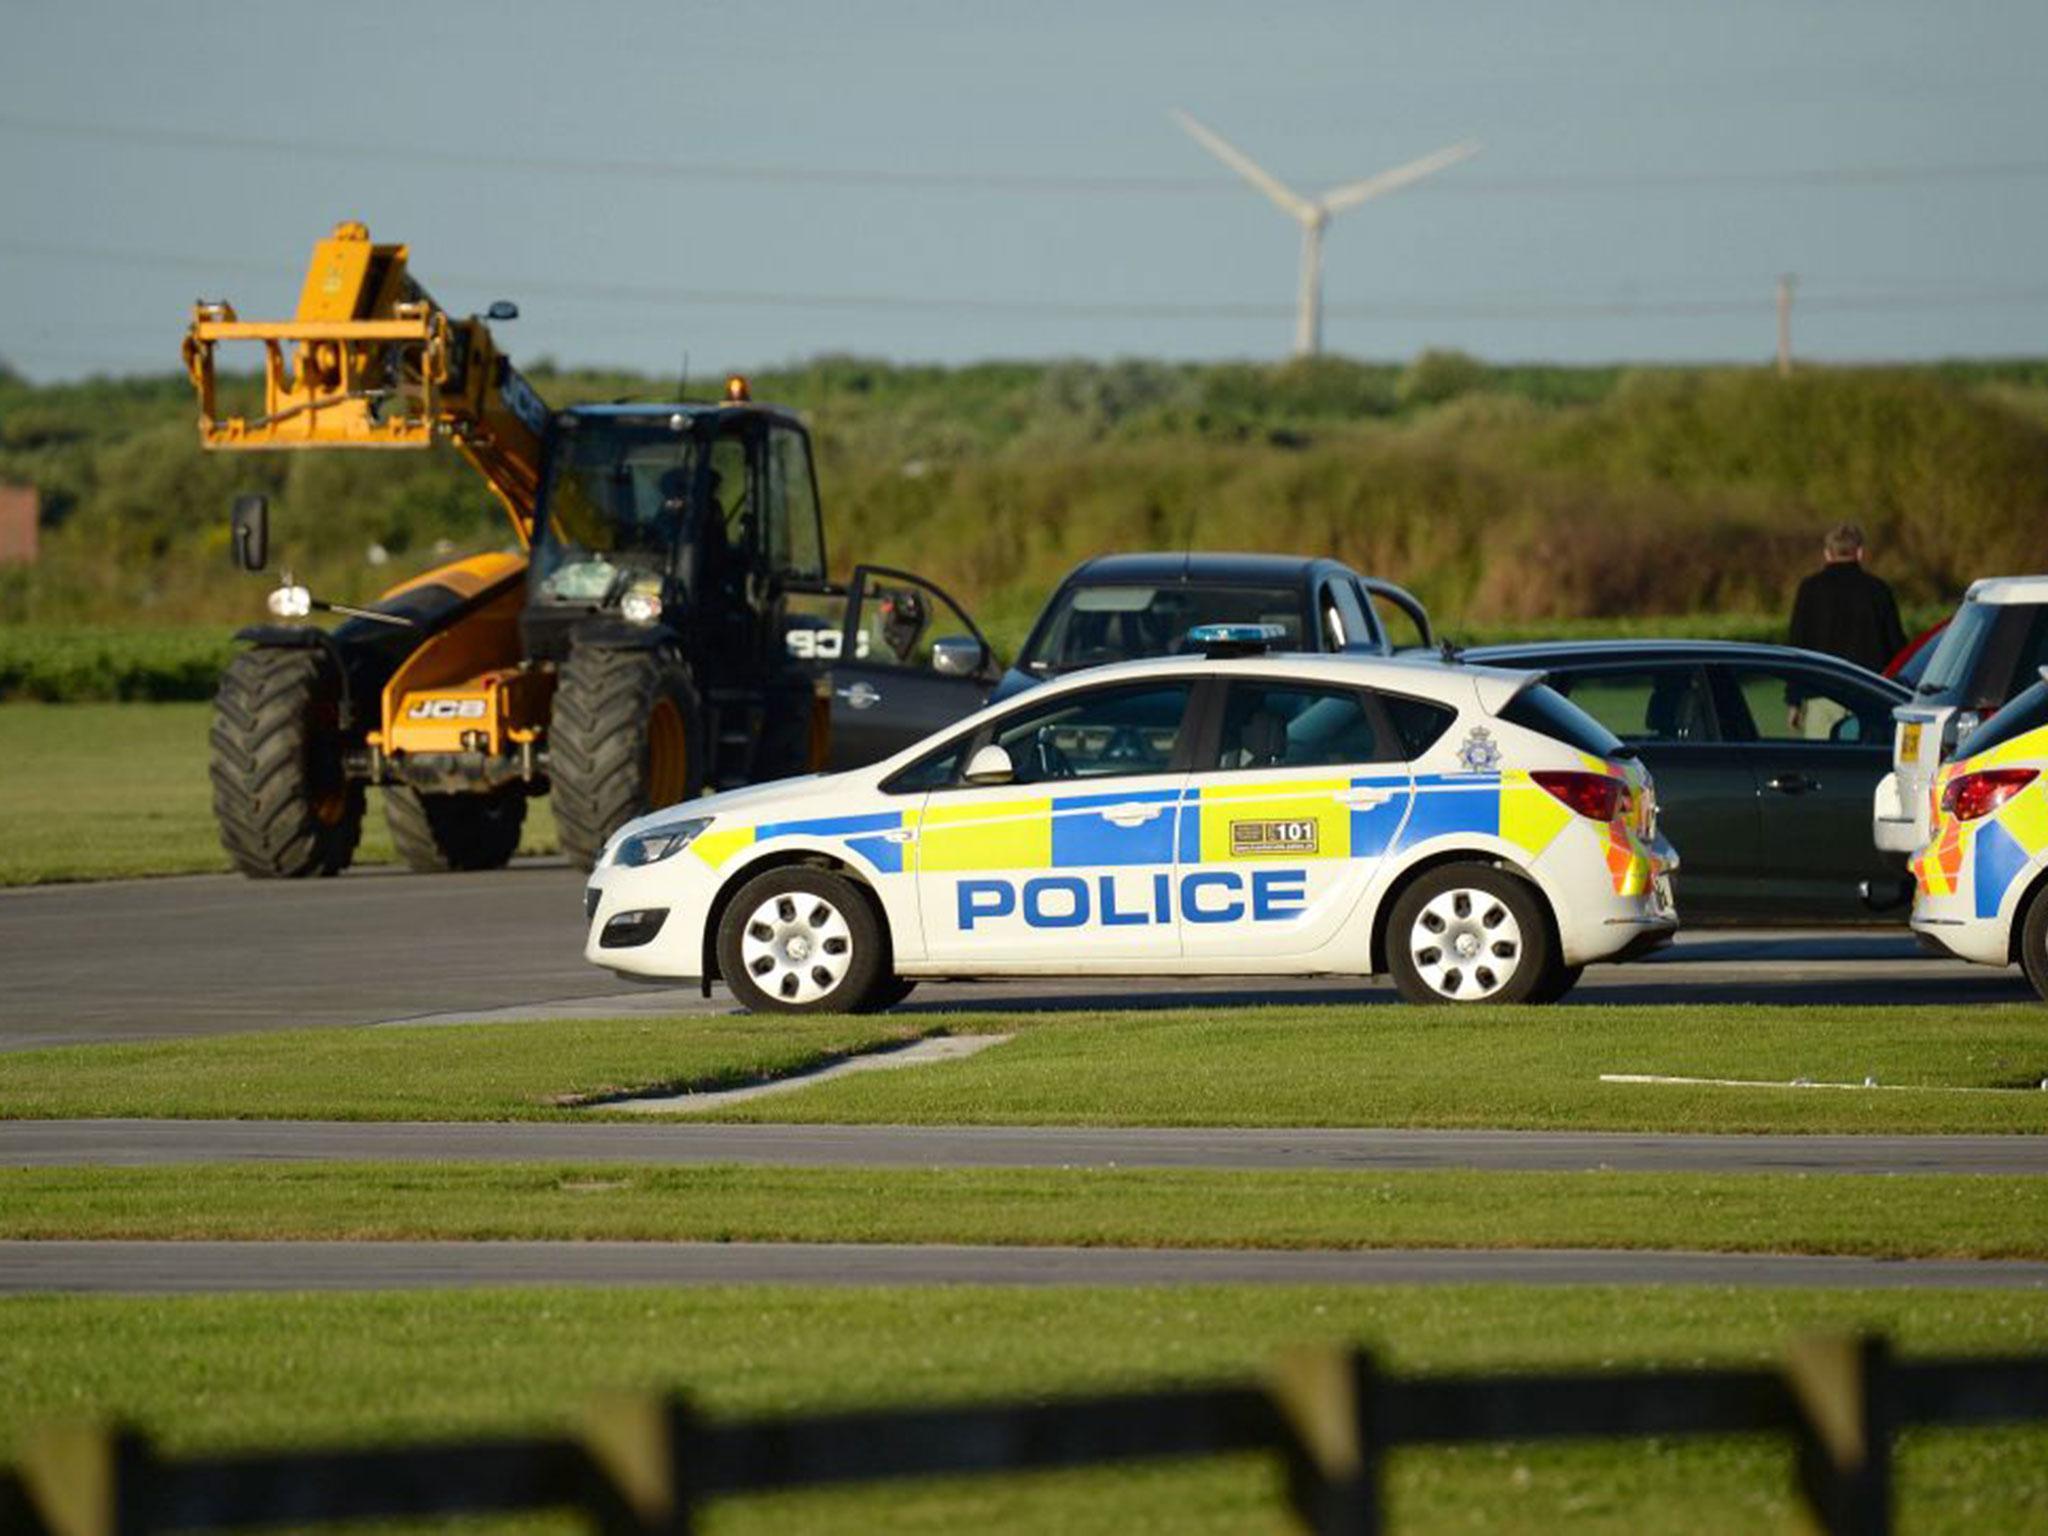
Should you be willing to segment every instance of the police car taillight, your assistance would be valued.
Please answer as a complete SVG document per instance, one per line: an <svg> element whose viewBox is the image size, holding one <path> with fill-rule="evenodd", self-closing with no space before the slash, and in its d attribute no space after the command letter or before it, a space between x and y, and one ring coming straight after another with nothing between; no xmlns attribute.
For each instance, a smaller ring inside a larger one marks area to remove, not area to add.
<svg viewBox="0 0 2048 1536"><path fill-rule="evenodd" d="M1961 821L1978 819L1998 809L2038 777L2038 771L2029 767L1984 770L1959 776L1950 781L1943 792L1941 806L1943 811Z"/></svg>
<svg viewBox="0 0 2048 1536"><path fill-rule="evenodd" d="M1578 814L1599 822L1612 822L1619 808L1624 785L1622 780L1602 774L1573 771L1534 771L1530 776L1533 781Z"/></svg>

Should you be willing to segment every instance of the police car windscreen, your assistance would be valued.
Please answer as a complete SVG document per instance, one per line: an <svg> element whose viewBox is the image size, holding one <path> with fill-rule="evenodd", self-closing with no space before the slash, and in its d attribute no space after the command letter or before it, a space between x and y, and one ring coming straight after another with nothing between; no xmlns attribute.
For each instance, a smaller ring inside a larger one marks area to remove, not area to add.
<svg viewBox="0 0 2048 1536"><path fill-rule="evenodd" d="M1294 588L1177 584L1165 585L1084 586L1067 590L1019 660L1031 672L1055 673L1120 661L1174 655L1189 649L1188 630L1202 624L1272 624L1282 629L1281 649L1300 649L1303 631L1302 596Z"/></svg>

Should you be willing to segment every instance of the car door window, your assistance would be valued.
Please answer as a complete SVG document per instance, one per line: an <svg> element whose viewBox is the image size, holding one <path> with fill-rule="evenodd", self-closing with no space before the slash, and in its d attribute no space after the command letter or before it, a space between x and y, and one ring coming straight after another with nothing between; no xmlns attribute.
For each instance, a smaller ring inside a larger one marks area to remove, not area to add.
<svg viewBox="0 0 2048 1536"><path fill-rule="evenodd" d="M1312 686L1279 679L1232 682L1228 690L1215 758L1203 766L1224 770L1327 766L1403 760L1404 754L1363 693L1350 689Z"/></svg>
<svg viewBox="0 0 2048 1536"><path fill-rule="evenodd" d="M1704 673L1697 666L1674 666L1578 671L1552 670L1545 681L1554 689L1626 743L1712 742L1720 737Z"/></svg>
<svg viewBox="0 0 2048 1536"><path fill-rule="evenodd" d="M1018 784L1126 777L1169 772L1177 761L1192 684L1152 682L1070 695L1030 708L995 724L991 740L1009 754Z"/></svg>
<svg viewBox="0 0 2048 1536"><path fill-rule="evenodd" d="M921 671L933 670L933 647L940 638L959 636L978 638L978 632L964 614L942 591L916 578L892 571L865 571L849 617L850 643L841 639L841 657L878 666Z"/></svg>
<svg viewBox="0 0 2048 1536"><path fill-rule="evenodd" d="M1892 736L1891 697L1815 669L1795 667L1752 666L1727 668L1733 699L1741 706L1731 725L1731 735L1746 740L1848 745L1889 744Z"/></svg>

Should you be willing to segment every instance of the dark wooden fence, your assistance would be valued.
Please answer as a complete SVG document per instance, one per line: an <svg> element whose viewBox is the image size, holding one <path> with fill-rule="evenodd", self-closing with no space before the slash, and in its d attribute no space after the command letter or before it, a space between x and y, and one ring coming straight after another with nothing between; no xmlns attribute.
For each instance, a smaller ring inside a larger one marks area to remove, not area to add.
<svg viewBox="0 0 2048 1536"><path fill-rule="evenodd" d="M1043 1402L891 1409L724 1422L700 1421L681 1400L648 1395L600 1401L579 1437L489 1437L417 1446L160 1458L140 1436L114 1428L51 1429L31 1438L18 1468L0 1472L0 1531L49 1536L117 1536L360 1520L563 1509L584 1511L599 1531L627 1536L688 1532L694 1512L711 1499L750 1493L925 1476L1074 1468L1148 1459L1266 1450L1286 1459L1290 1500L1305 1529L1321 1533L1376 1533L1382 1528L1381 1461L1396 1446L1595 1437L1784 1433L1796 1444L1799 1489L1821 1530L1837 1534L1890 1530L1893 1438L1904 1427L1991 1425L2048 1419L2048 1356L1894 1360L1882 1339L1827 1335L1794 1341L1779 1369L1665 1370L1403 1377L1382 1374L1365 1354L1330 1349L1287 1356L1265 1383L1138 1392Z"/></svg>

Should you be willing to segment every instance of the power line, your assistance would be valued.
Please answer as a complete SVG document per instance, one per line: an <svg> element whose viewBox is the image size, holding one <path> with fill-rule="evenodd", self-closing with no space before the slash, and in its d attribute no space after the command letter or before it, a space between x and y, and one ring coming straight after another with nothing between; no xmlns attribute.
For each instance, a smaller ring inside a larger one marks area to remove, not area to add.
<svg viewBox="0 0 2048 1536"><path fill-rule="evenodd" d="M576 302L649 306L979 315L1066 320L1264 321L1293 315L1291 304L1220 301L1078 301L850 292L833 293L697 288L590 281L548 281L454 270L434 274L434 285L452 284L494 294L555 296ZM1662 317L1701 318L1771 314L1774 293L1760 284L1754 296L1696 297L1585 296L1526 294L1446 301L1408 300L1393 303L1328 305L1325 312L1336 319L1499 320ZM1920 289L1901 287L1865 291L1801 292L1802 310L1847 313L1961 310L2048 304L2048 285L1974 288L1945 285ZM258 275L278 281L295 280L295 274L273 262L0 239L0 253L62 262L91 261L141 268Z"/></svg>
<svg viewBox="0 0 2048 1536"><path fill-rule="evenodd" d="M1009 195L1220 196L1234 192L1230 183L1214 176L1105 175L911 170L896 168L822 168L743 162L513 156L441 149L417 144L377 145L354 139L338 142L211 131L65 121L0 112L0 131L165 149L238 150L387 168L411 166L574 176L946 192L983 192ZM1918 165L1866 165L1759 171L1653 172L1512 176L1470 175L1414 188L1414 195L1459 196L1627 193L1660 190L1730 190L1835 186L1889 186L1926 182L2030 180L2048 178L2048 160L2010 160Z"/></svg>

